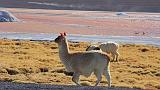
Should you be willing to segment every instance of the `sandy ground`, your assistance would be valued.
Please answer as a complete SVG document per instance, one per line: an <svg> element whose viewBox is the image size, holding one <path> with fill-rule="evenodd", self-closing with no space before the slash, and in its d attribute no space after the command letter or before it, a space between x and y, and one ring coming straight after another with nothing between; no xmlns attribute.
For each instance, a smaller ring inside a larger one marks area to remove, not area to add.
<svg viewBox="0 0 160 90"><path fill-rule="evenodd" d="M0 32L17 32L38 33L52 33L67 32L72 34L76 34L101 35L115 35L122 36L120 35L141 36L154 36L159 37L160 35L160 20L157 19L160 15L159 13L130 13L132 12L128 13L127 12L128 16L116 16L116 12L107 12L89 11L85 11L57 10L52 10L32 9L19 9L13 8L11 9L7 8L3 8L3 10L7 10L13 13L17 18L21 20L21 22L9 23L0 23Z"/></svg>
<svg viewBox="0 0 160 90"><path fill-rule="evenodd" d="M5 81L13 82L28 83L46 84L59 85L76 85L72 82L70 74L71 75L72 74L66 72L64 68L64 66L61 62L59 58L57 45L53 42L43 41L29 41L20 40L20 41L1 39L0 42L0 76L0 80ZM159 81L160 77L160 48L153 46L142 45L130 44L121 44L120 47L119 51L120 55L119 62L115 62L111 61L111 65L110 69L111 71L112 87L117 88L123 87L130 88L152 89L154 90L159 89L160 89ZM89 43L79 42L76 43L69 43L70 50L73 51L83 51L91 44ZM80 81L82 85L92 85L92 87L95 83L96 79L94 75L90 76L92 77L87 78L82 76L80 77ZM99 85L100 86L107 86L108 82L106 80L104 76L102 80Z"/></svg>

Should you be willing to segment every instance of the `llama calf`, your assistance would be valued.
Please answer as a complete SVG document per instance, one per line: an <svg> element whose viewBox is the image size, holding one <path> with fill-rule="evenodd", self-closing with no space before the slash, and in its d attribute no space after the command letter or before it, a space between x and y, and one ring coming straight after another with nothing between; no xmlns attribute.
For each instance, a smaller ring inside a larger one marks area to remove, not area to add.
<svg viewBox="0 0 160 90"><path fill-rule="evenodd" d="M119 45L117 43L111 42L106 42L108 43L103 43L98 46L94 45L90 45L86 50L87 51L93 50L97 50L99 47L99 50L103 50L102 51L107 53L110 54L111 53L114 61L115 57L117 62L118 61L119 53L118 54Z"/></svg>
<svg viewBox="0 0 160 90"><path fill-rule="evenodd" d="M106 75L105 76L108 82L109 87L111 87L111 80L110 71L109 67L110 69L109 63L110 65L110 60L109 56L105 53L96 51L92 51L76 52L70 52L68 45L68 43L66 37L66 33L62 34L61 32L61 35L56 38L55 41L58 45L59 51L59 55L60 59L64 65L67 70L71 72L74 72L72 79L72 81L78 85L81 85L78 83L80 75L85 75L83 76L89 77L93 72L97 78L97 80L95 86L97 86L101 80L102 79L102 75Z"/></svg>

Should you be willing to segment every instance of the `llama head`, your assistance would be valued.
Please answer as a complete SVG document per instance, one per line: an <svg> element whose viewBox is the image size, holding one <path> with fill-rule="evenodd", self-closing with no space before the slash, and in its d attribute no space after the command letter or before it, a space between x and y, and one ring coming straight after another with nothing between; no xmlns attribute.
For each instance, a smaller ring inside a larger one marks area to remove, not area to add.
<svg viewBox="0 0 160 90"><path fill-rule="evenodd" d="M56 43L61 43L61 42L66 40L65 35L66 37L66 33L64 32L65 33L60 33L60 34L55 40Z"/></svg>
<svg viewBox="0 0 160 90"><path fill-rule="evenodd" d="M90 45L86 50L86 51L97 50L101 50L98 46L92 45Z"/></svg>

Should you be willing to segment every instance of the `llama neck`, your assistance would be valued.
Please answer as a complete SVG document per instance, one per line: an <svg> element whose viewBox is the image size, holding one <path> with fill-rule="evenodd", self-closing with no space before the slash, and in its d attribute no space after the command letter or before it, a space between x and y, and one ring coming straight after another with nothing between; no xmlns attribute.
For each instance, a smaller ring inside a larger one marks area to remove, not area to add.
<svg viewBox="0 0 160 90"><path fill-rule="evenodd" d="M63 40L61 44L59 44L59 54L62 54L60 55L65 56L69 54L69 49L67 40L64 40L64 42Z"/></svg>
<svg viewBox="0 0 160 90"><path fill-rule="evenodd" d="M69 52L69 49L67 40L65 40L60 44L59 45L59 55L60 59L65 66L68 71L72 71L71 67L70 66Z"/></svg>
<svg viewBox="0 0 160 90"><path fill-rule="evenodd" d="M59 55L61 60L65 65L66 61L68 61L69 53L69 49L67 40L62 41L58 46L59 48Z"/></svg>

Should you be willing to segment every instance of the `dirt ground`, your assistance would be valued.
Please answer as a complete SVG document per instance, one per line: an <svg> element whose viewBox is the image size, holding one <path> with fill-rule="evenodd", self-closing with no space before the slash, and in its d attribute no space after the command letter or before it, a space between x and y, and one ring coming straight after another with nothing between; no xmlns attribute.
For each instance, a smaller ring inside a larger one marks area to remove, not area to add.
<svg viewBox="0 0 160 90"><path fill-rule="evenodd" d="M0 42L0 80L5 81L17 82L28 83L36 83L64 85L75 85L71 80L71 78L70 73L65 72L64 66L60 61L58 53L58 49L57 45L53 42L47 41L38 41L20 40L20 41L5 39L1 39ZM111 71L112 87L124 87L131 88L152 89L160 89L159 81L160 77L160 48L158 47L148 45L126 44L121 44L120 47L119 51L120 55L119 62L115 62L111 61L111 67L110 69ZM77 43L70 42L69 45L71 51L84 51L90 44L91 43L83 42L75 42ZM95 76L93 74L90 78L80 77L80 81L82 85L94 85L96 80ZM102 81L100 82L99 86L106 86L108 85L106 79L103 77Z"/></svg>

